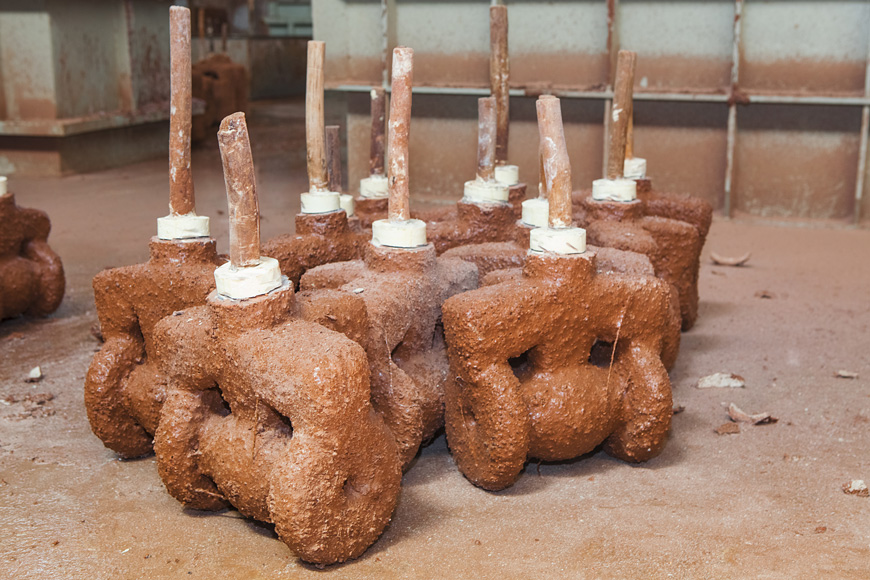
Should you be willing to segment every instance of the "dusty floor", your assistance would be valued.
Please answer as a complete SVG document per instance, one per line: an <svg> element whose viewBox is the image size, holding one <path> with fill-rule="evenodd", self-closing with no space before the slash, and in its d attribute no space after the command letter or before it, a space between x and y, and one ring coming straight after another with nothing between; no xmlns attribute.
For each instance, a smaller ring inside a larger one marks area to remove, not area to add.
<svg viewBox="0 0 870 580"><path fill-rule="evenodd" d="M268 528L244 519L232 511L216 514L186 511L164 492L152 458L121 462L90 433L83 406L82 380L98 343L90 333L95 317L90 278L102 268L144 260L157 217L167 213L166 162L161 160L101 173L60 179L15 179L10 183L21 204L46 209L54 222L51 244L63 257L68 277L68 294L60 310L48 320L13 320L0 326L0 578L293 578L319 575L337 578L811 578L870 578L870 499L843 494L840 485L855 478L870 481L870 314L867 303L870 280L870 231L767 226L715 220L701 270L701 310L697 326L683 337L683 348L672 376L676 402L686 410L675 416L671 439L662 456L642 466L629 466L600 453L561 465L530 465L515 487L492 494L471 486L455 468L442 437L426 448L406 475L400 504L385 535L359 561L318 571L299 562ZM251 117L265 237L289 230L304 182L302 103L260 105ZM199 212L210 216L220 249L226 249L225 196L216 146L193 153ZM777 424L745 428L738 435L717 435L713 430L726 421L725 402L735 402L749 412L769 411L781 419ZM722 370L746 377L746 389L695 389L698 378ZM707 257L711 249L729 256L754 251L748 267L714 267ZM35 386L24 382L28 370L40 364L46 378ZM10 401L43 393L55 395L43 404ZM858 380L833 378L839 368L860 373Z"/></svg>

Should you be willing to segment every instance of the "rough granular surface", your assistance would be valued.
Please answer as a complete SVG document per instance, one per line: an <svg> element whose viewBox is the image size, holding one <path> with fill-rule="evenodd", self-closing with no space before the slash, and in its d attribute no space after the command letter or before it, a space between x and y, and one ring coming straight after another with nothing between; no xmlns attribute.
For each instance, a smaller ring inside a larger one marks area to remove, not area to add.
<svg viewBox="0 0 870 580"><path fill-rule="evenodd" d="M296 234L283 234L269 240L262 245L261 254L278 260L282 273L292 281L295 288L299 288L299 282L302 276L308 269L333 262L339 262L357 259L362 257L370 236L350 227L345 211L340 210L322 214L296 214Z"/></svg>
<svg viewBox="0 0 870 580"><path fill-rule="evenodd" d="M346 334L364 346L369 360L373 404L395 436L403 464L407 466L423 442L428 441L443 424L443 391L448 372L448 364L441 323L441 304L451 296L477 287L478 277L475 266L460 260L437 258L432 244L416 249L387 248L368 244L365 260L330 264L308 271L302 278L302 293L299 300L303 316Z"/></svg>
<svg viewBox="0 0 870 580"><path fill-rule="evenodd" d="M661 356L679 336L679 328L670 328L670 294L666 283L653 277L597 273L596 255L589 251L573 256L529 253L522 275L492 280L497 283L447 299L443 307L445 332L452 369L446 392L447 440L459 469L470 481L488 490L499 490L514 484L528 459L566 460L588 453L603 443L607 453L630 462L648 461L663 449L671 423L672 408L671 385Z"/></svg>
<svg viewBox="0 0 870 580"><path fill-rule="evenodd" d="M45 316L55 311L62 301L65 288L64 269L59 257L46 242L52 228L47 213L39 210L17 207L13 193L0 195L0 321L24 314L35 316Z"/></svg>
<svg viewBox="0 0 870 580"><path fill-rule="evenodd" d="M108 447L123 457L136 457L149 453L152 448L152 436L157 428L161 407L166 395L167 379L160 372L154 358L155 347L154 326L163 318L193 306L203 304L214 286L214 269L225 260L217 255L215 241L210 238L197 238L186 240L163 240L153 237L150 243L151 258L146 263L105 270L94 277L93 284L97 312L104 344L92 361L85 380L85 402L92 430Z"/></svg>
<svg viewBox="0 0 870 580"><path fill-rule="evenodd" d="M341 562L361 555L383 532L396 506L401 483L401 467L394 439L370 401L368 361L361 346L339 333L294 317L294 293L290 282L264 296L243 300L224 299L213 291L206 304L163 319L156 329L159 361L171 384L154 443L159 473L169 493L188 507L215 511L229 504L248 517L274 524L279 537L303 560L321 565Z"/></svg>
<svg viewBox="0 0 870 580"><path fill-rule="evenodd" d="M587 239L590 244L617 248L648 255L655 269L656 275L674 286L679 295L683 331L690 329L697 319L698 303L698 274L702 241L698 227L688 222L647 214L646 203L640 199L630 202L597 201L590 196L578 201L578 195L576 191L574 195L575 208L574 217L587 230ZM579 203L580 211L576 211Z"/></svg>

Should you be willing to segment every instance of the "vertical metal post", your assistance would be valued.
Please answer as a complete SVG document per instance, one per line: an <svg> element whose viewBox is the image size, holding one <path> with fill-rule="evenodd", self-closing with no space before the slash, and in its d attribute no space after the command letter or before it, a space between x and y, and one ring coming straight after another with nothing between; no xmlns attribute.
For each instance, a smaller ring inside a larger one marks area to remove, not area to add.
<svg viewBox="0 0 870 580"><path fill-rule="evenodd" d="M859 225L861 218L863 194L866 179L867 163L868 141L870 130L870 105L864 104L862 107L861 131L855 194L855 204L853 212L853 221L855 225ZM864 97L870 96L870 35L868 35L868 49L865 67L865 78Z"/></svg>
<svg viewBox="0 0 870 580"><path fill-rule="evenodd" d="M744 0L735 0L735 12L733 29L731 80L731 89L729 101L729 111L727 127L726 158L726 169L724 189L724 212L727 217L731 218L733 209L732 189L734 168L734 159L736 142L737 120L737 93L739 85L739 66L742 43L741 27L743 4Z"/></svg>
<svg viewBox="0 0 870 580"><path fill-rule="evenodd" d="M612 92L615 77L616 67L620 45L618 31L618 22L619 4L618 0L607 0L607 25L608 29L607 40L608 63L607 90ZM608 98L604 102L603 141L603 152L602 175L607 174L608 158L608 148L611 123L612 98Z"/></svg>

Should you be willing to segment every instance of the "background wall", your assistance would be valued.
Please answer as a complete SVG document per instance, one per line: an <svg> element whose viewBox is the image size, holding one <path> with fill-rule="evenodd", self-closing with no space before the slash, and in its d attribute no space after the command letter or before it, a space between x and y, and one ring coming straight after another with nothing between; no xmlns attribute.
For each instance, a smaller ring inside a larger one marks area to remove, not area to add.
<svg viewBox="0 0 870 580"><path fill-rule="evenodd" d="M602 171L613 63L620 47L639 52L636 80L636 154L647 158L655 187L700 195L728 214L749 214L773 218L821 218L855 222L870 213L864 189L870 99L865 85L870 29L870 5L865 1L755 0L613 0L509 1L512 100L510 158L521 167L521 177L535 187L537 175L534 99L544 91L561 96L576 187L587 187ZM368 87L387 83L387 54L401 43L415 48L415 95L412 132L412 189L419 198L453 201L461 195L461 182L474 177L477 97L488 94L488 0L319 0L313 3L314 37L327 42L327 84L345 100L350 184L366 175L368 143Z"/></svg>

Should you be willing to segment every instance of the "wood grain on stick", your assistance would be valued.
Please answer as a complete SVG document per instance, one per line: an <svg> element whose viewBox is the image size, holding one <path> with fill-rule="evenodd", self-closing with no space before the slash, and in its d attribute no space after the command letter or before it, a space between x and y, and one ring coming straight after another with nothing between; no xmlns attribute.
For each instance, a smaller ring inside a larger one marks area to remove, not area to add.
<svg viewBox="0 0 870 580"><path fill-rule="evenodd" d="M244 113L238 112L223 119L218 135L228 202L230 249L230 257L232 266L237 268L255 266L260 262L259 210L254 167L249 137Z"/></svg>
<svg viewBox="0 0 870 580"><path fill-rule="evenodd" d="M477 175L479 179L486 181L494 181L496 138L496 100L493 96L478 99L479 118L478 123L478 153L477 157L478 163Z"/></svg>
<svg viewBox="0 0 870 580"><path fill-rule="evenodd" d="M633 131L634 127L633 118L633 98L632 100L631 111L629 115L628 124L626 132L625 159L634 159L633 149L634 141Z"/></svg>
<svg viewBox="0 0 870 580"><path fill-rule="evenodd" d="M322 192L328 190L328 179L325 150L324 111L324 73L325 43L321 41L308 41L306 84L306 109L305 113L306 127L307 163L310 192Z"/></svg>
<svg viewBox="0 0 870 580"><path fill-rule="evenodd" d="M563 127L560 100L554 97L542 98L536 102L539 135L543 160L544 182L549 200L549 227L554 228L565 228L572 226L572 176Z"/></svg>
<svg viewBox="0 0 870 580"><path fill-rule="evenodd" d="M325 127L327 165L328 169L328 187L330 191L338 192L342 192L342 173L341 152L340 129L339 125L331 125Z"/></svg>
<svg viewBox="0 0 870 580"><path fill-rule="evenodd" d="M170 215L185 215L195 211L195 201L194 188L191 172L192 77L191 68L191 20L189 8L174 6L170 8L170 40L171 76L169 158L170 172Z"/></svg>
<svg viewBox="0 0 870 580"><path fill-rule="evenodd" d="M389 125L389 175L388 179L389 187L389 219L393 221L404 221L410 219L409 198L409 170L408 165L410 122L412 99L413 71L413 49L406 47L398 47L393 50L391 95Z"/></svg>
<svg viewBox="0 0 870 580"><path fill-rule="evenodd" d="M491 94L495 97L497 113L497 133L495 157L497 163L501 165L506 163L508 156L509 128L509 89L510 67L508 48L508 22L507 7L503 5L490 6L490 74Z"/></svg>
<svg viewBox="0 0 870 580"><path fill-rule="evenodd" d="M609 140L608 159L606 178L611 179L617 179L624 176L624 162L626 154L626 146L627 130L632 112L632 96L636 59L636 52L620 50L618 55L616 77L614 88L614 96L611 111L611 119Z"/></svg>
<svg viewBox="0 0 870 580"><path fill-rule="evenodd" d="M372 88L371 95L371 124L370 164L370 175L384 175L385 163L384 152L385 154L385 131L386 109L386 91L382 88Z"/></svg>

